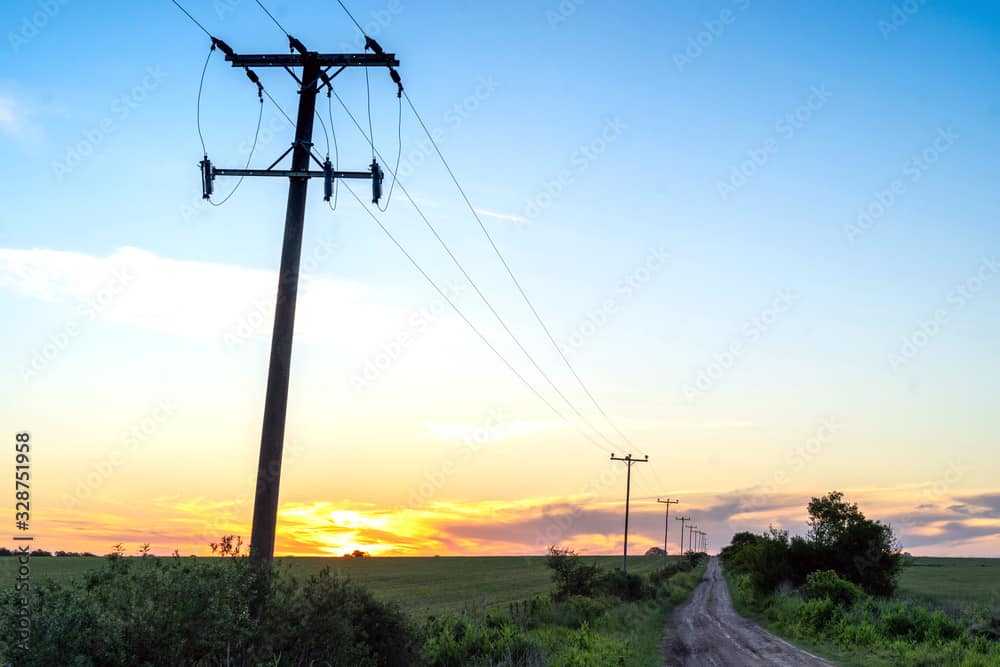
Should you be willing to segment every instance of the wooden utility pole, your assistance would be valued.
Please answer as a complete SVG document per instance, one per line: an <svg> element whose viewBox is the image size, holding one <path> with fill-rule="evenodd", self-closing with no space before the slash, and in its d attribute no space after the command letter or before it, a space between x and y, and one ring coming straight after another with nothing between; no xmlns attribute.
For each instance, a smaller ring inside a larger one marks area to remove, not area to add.
<svg viewBox="0 0 1000 667"><path fill-rule="evenodd" d="M694 533L697 526L691 525L688 526L689 536L688 543L689 547L689 551L694 552Z"/></svg>
<svg viewBox="0 0 1000 667"><path fill-rule="evenodd" d="M680 521L682 525L681 530L680 552L682 556L684 553L683 547L684 543L684 538L685 522L692 520L690 517L678 517L676 520Z"/></svg>
<svg viewBox="0 0 1000 667"><path fill-rule="evenodd" d="M657 498L657 502L665 504L665 521L664 544L664 554L667 555L667 543L669 523L669 508L670 504L676 504L680 501L676 499L672 500L668 498L664 500Z"/></svg>
<svg viewBox="0 0 1000 667"><path fill-rule="evenodd" d="M616 457L612 452L610 460L625 462L627 465L627 479L626 498L625 517L624 538L623 561L623 572L627 573L627 552L628 538L629 508L630 484L631 466L636 463L643 463L648 462L648 454L642 459L634 459L630 453L624 457Z"/></svg>
<svg viewBox="0 0 1000 667"><path fill-rule="evenodd" d="M308 179L316 177L324 179L324 195L328 198L333 181L338 178L372 179L374 201L381 195L382 170L374 160L368 171L344 172L334 170L328 159L322 163L311 150L316 94L325 87L332 88L332 79L349 67L388 67L391 74L399 63L394 54L385 54L380 48L373 53L351 54L323 54L307 50L296 38L289 36L291 54L237 54L221 40L213 39L213 44L222 50L233 67L243 68L253 82L260 84L251 68L274 67L286 69L300 86L295 138L292 146L266 169L222 169L213 167L207 155L201 164L204 198L210 197L215 176L264 176L289 178L289 185L265 403L251 533L250 557L261 564L269 565L273 559L294 326ZM292 157L290 170L273 168L290 153ZM313 160L322 170L309 170ZM301 68L301 78L295 73L294 68Z"/></svg>

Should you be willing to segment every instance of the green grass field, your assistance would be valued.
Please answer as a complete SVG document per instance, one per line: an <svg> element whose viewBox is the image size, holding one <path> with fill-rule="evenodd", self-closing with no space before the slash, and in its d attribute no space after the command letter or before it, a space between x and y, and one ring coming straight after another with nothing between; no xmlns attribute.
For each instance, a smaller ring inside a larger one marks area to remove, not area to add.
<svg viewBox="0 0 1000 667"><path fill-rule="evenodd" d="M899 583L899 594L930 602L936 605L960 608L971 604L1000 605L1000 559L972 558L949 558L917 557L903 570Z"/></svg>
<svg viewBox="0 0 1000 667"><path fill-rule="evenodd" d="M417 617L472 609L481 610L485 599L488 609L505 609L510 602L547 594L551 591L551 578L544 557L428 557L406 558L283 558L277 559L295 575L306 577L329 565L332 572L352 578L365 586L380 598L397 602L404 610ZM46 579L67 582L81 577L88 571L101 566L104 558L32 558L31 563L33 580L40 582ZM629 572L647 573L662 565L662 558L635 556L629 558ZM620 567L622 558L611 556L585 557L607 569ZM6 576L13 581L16 564L14 558L1 558L0 563L0 580Z"/></svg>

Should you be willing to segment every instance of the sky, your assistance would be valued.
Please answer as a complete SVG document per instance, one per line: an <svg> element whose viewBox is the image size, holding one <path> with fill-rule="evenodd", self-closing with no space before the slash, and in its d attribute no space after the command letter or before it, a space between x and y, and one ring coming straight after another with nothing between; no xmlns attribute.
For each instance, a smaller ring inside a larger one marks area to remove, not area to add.
<svg viewBox="0 0 1000 667"><path fill-rule="evenodd" d="M715 551L739 530L804 532L809 497L840 489L869 516L892 524L904 550L925 555L1000 556L999 446L1000 234L997 226L1000 137L1000 7L988 2L593 2L422 3L376 0L348 4L366 31L399 58L403 84L484 224L560 348L540 328L385 70L348 69L335 79L337 93L366 130L368 115L384 168L400 157L399 180L384 214L340 191L333 211L313 181L308 197L278 521L278 554L337 555L359 548L376 555L540 554L553 543L591 554L621 552L626 473L610 454L650 456L632 469L629 549L636 554L664 542L664 497L672 497L668 550L678 548L680 516L691 517ZM113 544L201 554L223 534L249 535L286 192L284 179L247 179L221 207L203 202L197 165L204 152L220 167L266 166L289 147L297 84L283 69L258 70L270 101L216 51L207 62L209 39L170 2L114 3L38 0L0 6L0 182L0 307L4 316L0 424L32 435L32 529L42 547L106 553ZM284 53L288 40L251 0L186 0L187 11L240 53ZM265 2L284 28L318 52L361 52L364 41L335 1ZM337 100L320 95L314 146L345 170L366 170L372 150ZM419 209L568 403L540 375L433 235ZM372 220L371 211L448 297L435 290ZM542 401L482 342L469 321L546 401ZM220 175L214 184L220 201L236 183ZM560 349L596 400L592 402L561 357Z"/></svg>

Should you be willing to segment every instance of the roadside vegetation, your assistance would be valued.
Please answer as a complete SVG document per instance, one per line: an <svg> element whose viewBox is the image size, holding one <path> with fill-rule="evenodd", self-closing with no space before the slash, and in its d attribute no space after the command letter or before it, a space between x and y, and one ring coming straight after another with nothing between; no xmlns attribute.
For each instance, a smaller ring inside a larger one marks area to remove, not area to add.
<svg viewBox="0 0 1000 667"><path fill-rule="evenodd" d="M841 662L854 665L895 665L975 667L1000 664L1000 609L995 602L951 608L898 593L901 572L911 559L902 556L889 525L867 519L855 504L847 503L838 491L809 502L809 530L806 537L789 537L787 532L772 528L763 534L738 533L720 555L736 610L754 617L774 631Z"/></svg>
<svg viewBox="0 0 1000 667"><path fill-rule="evenodd" d="M71 580L41 580L30 590L31 650L24 654L16 649L17 606L12 592L7 592L0 613L0 661L20 665L171 665L284 666L288 665L465 667L567 665L659 665L663 623L672 608L685 599L701 577L707 559L701 554L669 558L659 557L640 574L601 567L567 549L552 548L545 560L552 578L551 593L509 602L501 610L473 604L465 612L434 615L407 614L397 604L380 600L358 583L324 569L303 578L287 563L277 563L268 581L263 620L254 619L249 602L259 579L253 563L239 552L239 541L223 540L216 551L221 558L125 556L119 549L105 558L102 566Z"/></svg>

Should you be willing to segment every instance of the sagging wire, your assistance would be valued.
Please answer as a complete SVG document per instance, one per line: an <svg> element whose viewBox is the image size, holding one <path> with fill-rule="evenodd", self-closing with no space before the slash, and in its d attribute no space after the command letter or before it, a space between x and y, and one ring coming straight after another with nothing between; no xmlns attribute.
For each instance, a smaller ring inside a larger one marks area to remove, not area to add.
<svg viewBox="0 0 1000 667"><path fill-rule="evenodd" d="M401 159L401 152L402 142L401 138L402 118L402 109L401 98L398 98L399 105L398 108L397 131L397 156L392 174L393 178L386 199L386 203L384 208L376 204L380 212L385 213L388 209L392 199L392 194L397 180L397 176Z"/></svg>
<svg viewBox="0 0 1000 667"><path fill-rule="evenodd" d="M197 129L205 161L208 161L207 149L201 125L201 103L206 73L208 65L214 52L217 48L228 55L233 55L233 50L225 42L210 35L212 42L204 64L200 79L196 107L196 119ZM266 92L255 72L245 67L246 76L257 86L259 104L258 119L251 148L244 168L249 168L258 142L260 129L262 124L263 104L263 97ZM212 206L222 206L237 192L245 177L241 176L231 191L219 202L213 201L209 195L205 197Z"/></svg>

